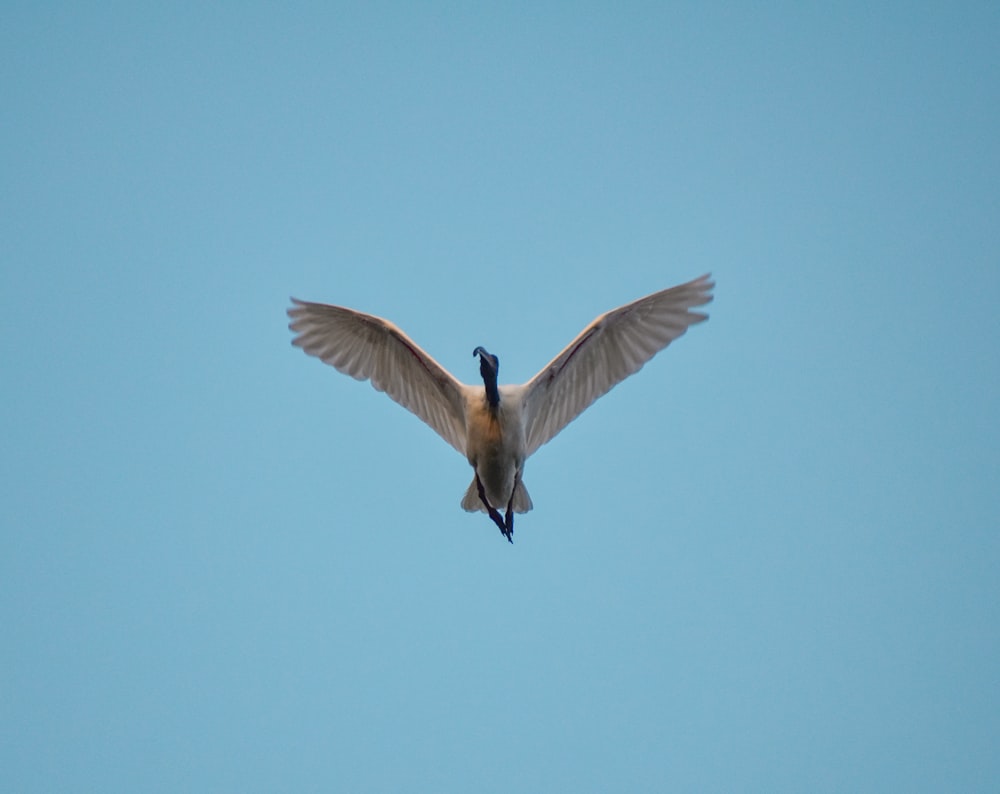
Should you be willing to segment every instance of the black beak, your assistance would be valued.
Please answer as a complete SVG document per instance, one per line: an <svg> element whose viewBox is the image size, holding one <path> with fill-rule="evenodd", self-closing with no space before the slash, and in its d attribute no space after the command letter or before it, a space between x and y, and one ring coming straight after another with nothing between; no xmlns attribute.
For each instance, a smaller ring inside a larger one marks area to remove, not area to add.
<svg viewBox="0 0 1000 794"><path fill-rule="evenodd" d="M480 346L473 351L473 356L480 356L481 367L488 367L493 370L494 373L498 373L499 365L498 357L490 353L484 348L484 347Z"/></svg>

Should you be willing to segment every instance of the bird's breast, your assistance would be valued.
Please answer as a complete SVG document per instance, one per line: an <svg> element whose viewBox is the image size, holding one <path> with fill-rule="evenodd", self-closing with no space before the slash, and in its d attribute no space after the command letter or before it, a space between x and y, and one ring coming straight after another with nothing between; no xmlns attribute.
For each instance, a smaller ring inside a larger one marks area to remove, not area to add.
<svg viewBox="0 0 1000 794"><path fill-rule="evenodd" d="M467 410L466 420L467 428L467 456L472 466L489 461L492 465L505 464L518 468L524 461L525 435L519 412L512 406L502 403L493 409L484 400L470 400Z"/></svg>

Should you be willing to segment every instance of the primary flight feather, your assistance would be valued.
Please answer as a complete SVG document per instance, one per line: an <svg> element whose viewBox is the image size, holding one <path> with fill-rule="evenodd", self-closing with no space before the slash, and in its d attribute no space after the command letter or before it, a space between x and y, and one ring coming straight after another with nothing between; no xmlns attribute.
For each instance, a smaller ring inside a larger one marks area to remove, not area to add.
<svg viewBox="0 0 1000 794"><path fill-rule="evenodd" d="M483 386L466 385L455 378L393 323L378 317L342 307L292 299L290 328L296 335L292 343L357 380L371 380L372 385L415 414L467 458L475 473L461 504L466 511L485 511L512 543L513 514L527 512L533 505L522 480L524 461L604 393L637 370L694 324L708 319L706 314L693 310L711 301L714 284L707 274L687 283L654 293L599 316L531 380L521 385L498 385L499 359L480 346L472 354L479 357Z"/></svg>

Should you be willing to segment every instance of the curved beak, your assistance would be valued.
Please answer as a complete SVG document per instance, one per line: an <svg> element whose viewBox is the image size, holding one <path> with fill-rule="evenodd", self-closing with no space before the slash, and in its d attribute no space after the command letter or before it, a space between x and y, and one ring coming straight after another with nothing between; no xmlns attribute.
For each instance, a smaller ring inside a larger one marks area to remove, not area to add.
<svg viewBox="0 0 1000 794"><path fill-rule="evenodd" d="M483 347L480 346L473 351L473 356L479 356L480 358L481 369L486 366L493 371L494 375L498 374L499 364L498 357L490 353Z"/></svg>

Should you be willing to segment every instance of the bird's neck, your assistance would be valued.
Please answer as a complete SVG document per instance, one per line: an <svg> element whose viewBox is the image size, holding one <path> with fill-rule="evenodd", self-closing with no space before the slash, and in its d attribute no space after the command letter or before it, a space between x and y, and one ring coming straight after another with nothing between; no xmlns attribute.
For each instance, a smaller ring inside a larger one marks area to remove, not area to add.
<svg viewBox="0 0 1000 794"><path fill-rule="evenodd" d="M500 398L496 375L491 373L484 373L483 376L487 402L490 408L495 410L499 406Z"/></svg>

